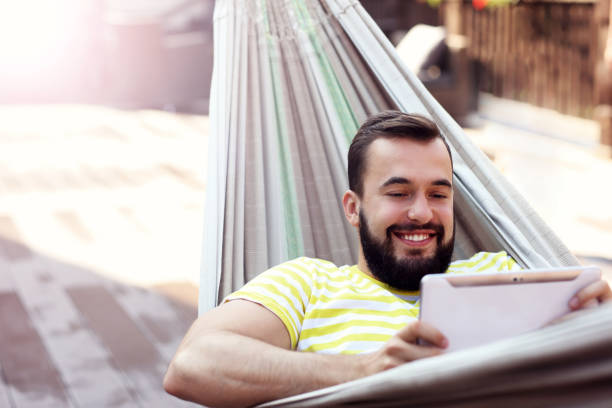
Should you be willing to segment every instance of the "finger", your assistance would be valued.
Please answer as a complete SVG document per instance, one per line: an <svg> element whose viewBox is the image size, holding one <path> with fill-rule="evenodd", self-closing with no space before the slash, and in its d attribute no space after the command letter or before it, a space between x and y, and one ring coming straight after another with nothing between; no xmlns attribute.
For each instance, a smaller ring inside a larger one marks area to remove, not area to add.
<svg viewBox="0 0 612 408"><path fill-rule="evenodd" d="M600 302L607 302L612 300L612 291L606 281L601 280L591 284L582 289L571 299L569 304L572 309L577 309L584 308L587 304L591 304L595 301Z"/></svg>
<svg viewBox="0 0 612 408"><path fill-rule="evenodd" d="M410 323L397 333L396 336L408 343L415 343L418 338L422 339L437 347L446 348L448 345L448 341L444 335L439 330L427 323L419 321L415 321Z"/></svg>
<svg viewBox="0 0 612 408"><path fill-rule="evenodd" d="M396 336L387 343L383 349L383 354L390 358L388 365L390 367L396 366L404 363L418 359L436 356L441 354L443 351L441 348L433 346L416 345L416 344L406 342Z"/></svg>
<svg viewBox="0 0 612 408"><path fill-rule="evenodd" d="M404 349L402 354L398 357L403 359L403 361L411 361L419 359L432 357L440 355L443 353L443 349L439 348L440 347L414 345L410 344Z"/></svg>
<svg viewBox="0 0 612 408"><path fill-rule="evenodd" d="M587 286L576 293L569 303L570 308L574 309L574 310L582 308L590 301L597 301L603 303L612 301L612 290L606 281L601 280Z"/></svg>
<svg viewBox="0 0 612 408"><path fill-rule="evenodd" d="M590 309L595 308L599 306L599 301L596 299L591 299L582 304L581 309Z"/></svg>

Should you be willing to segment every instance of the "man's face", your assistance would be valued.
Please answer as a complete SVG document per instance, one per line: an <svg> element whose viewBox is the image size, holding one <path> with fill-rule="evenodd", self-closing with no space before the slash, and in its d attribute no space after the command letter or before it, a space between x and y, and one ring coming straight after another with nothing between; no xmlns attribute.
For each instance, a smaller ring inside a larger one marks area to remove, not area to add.
<svg viewBox="0 0 612 408"><path fill-rule="evenodd" d="M379 138L370 145L367 151L366 167L363 179L363 191L359 208L359 229L363 256L368 268L374 277L396 288L408 290L418 290L421 277L429 273L442 273L447 269L453 251L454 235L452 168L448 153L441 139L424 142L398 138Z"/></svg>

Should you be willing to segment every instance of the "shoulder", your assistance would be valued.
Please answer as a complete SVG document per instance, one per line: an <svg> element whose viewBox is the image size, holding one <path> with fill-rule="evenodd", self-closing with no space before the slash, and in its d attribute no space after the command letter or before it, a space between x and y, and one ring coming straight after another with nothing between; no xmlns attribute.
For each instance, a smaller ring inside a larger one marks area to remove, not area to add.
<svg viewBox="0 0 612 408"><path fill-rule="evenodd" d="M448 273L463 273L486 272L499 272L520 270L521 268L512 257L508 255L504 250L499 252L481 252L477 253L470 258L465 260L458 260L451 263L448 269Z"/></svg>
<svg viewBox="0 0 612 408"><path fill-rule="evenodd" d="M305 257L299 257L276 265L266 270L247 282L243 289L249 289L257 287L264 286L270 289L272 285L279 287L297 287L308 293L317 281L321 280L321 276L327 276L335 274L340 268L331 262L321 259Z"/></svg>
<svg viewBox="0 0 612 408"><path fill-rule="evenodd" d="M332 262L316 258L304 257L299 257L279 264L271 268L264 272L266 274L276 274L278 273L287 274L285 273L311 276L328 273L332 273L340 269Z"/></svg>

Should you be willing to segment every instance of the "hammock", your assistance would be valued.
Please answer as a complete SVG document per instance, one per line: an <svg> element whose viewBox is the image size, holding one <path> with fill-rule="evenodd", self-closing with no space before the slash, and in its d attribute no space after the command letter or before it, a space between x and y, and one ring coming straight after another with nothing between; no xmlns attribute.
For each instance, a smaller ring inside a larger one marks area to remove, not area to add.
<svg viewBox="0 0 612 408"><path fill-rule="evenodd" d="M340 199L348 185L346 178L346 152L358 125L369 115L387 108L424 114L436 122L451 145L454 163L456 234L455 258L467 258L476 252L505 250L526 268L578 264L575 258L484 156L399 59L393 47L356 0L217 0L214 15L215 56L211 94L209 162L199 308L201 313L215 306L221 299L270 266L301 255L324 258L341 265L356 263L358 246L355 232L345 221ZM612 395L612 310L609 306L561 324L501 342L415 362L367 378L266 404L270 407L358 406L362 407L423 406L449 407L530 406L607 406Z"/></svg>
<svg viewBox="0 0 612 408"><path fill-rule="evenodd" d="M356 0L217 0L214 14L214 59L210 113L210 139L207 178L207 193L199 304L200 313L213 307L224 297L272 265L303 255L326 259L340 265L356 263L358 250L357 235L345 220L340 200L348 185L346 177L346 156L351 139L361 122L369 115L387 109L424 114L436 122L451 145L454 163L456 235L455 259L467 258L476 252L506 250L522 266L529 268L578 264L576 259L436 101L400 60L394 48Z"/></svg>

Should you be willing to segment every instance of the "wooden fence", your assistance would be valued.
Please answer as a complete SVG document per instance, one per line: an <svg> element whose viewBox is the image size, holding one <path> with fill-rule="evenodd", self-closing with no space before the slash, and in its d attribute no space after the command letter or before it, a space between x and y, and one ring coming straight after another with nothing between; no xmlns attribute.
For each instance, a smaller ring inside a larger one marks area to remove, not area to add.
<svg viewBox="0 0 612 408"><path fill-rule="evenodd" d="M454 31L467 37L469 41L468 53L477 63L478 86L480 90L502 97L522 101L573 115L591 118L595 104L595 73L598 60L598 35L595 12L595 1L522 1L517 4L475 10L471 2L464 1L454 5L443 2L442 12L446 21L452 16Z"/></svg>

